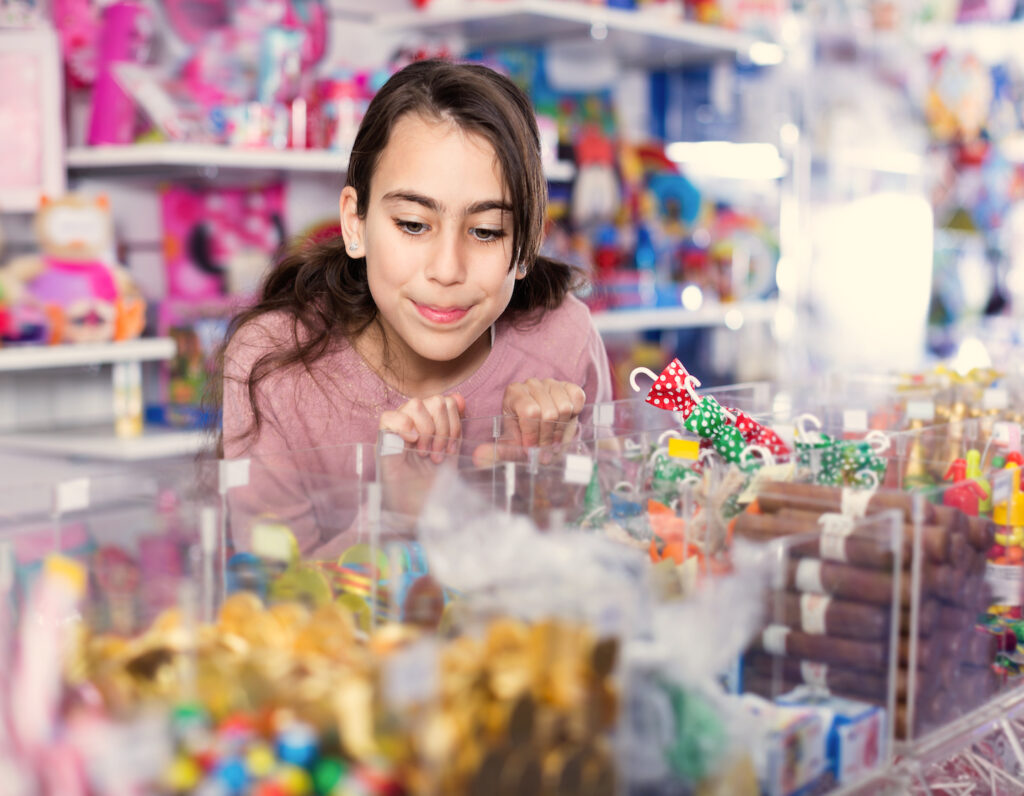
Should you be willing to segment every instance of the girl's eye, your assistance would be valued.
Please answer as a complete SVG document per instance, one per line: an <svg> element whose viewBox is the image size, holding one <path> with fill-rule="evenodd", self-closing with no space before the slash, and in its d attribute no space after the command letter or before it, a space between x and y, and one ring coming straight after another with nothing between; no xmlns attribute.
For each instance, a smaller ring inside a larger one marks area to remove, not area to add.
<svg viewBox="0 0 1024 796"><path fill-rule="evenodd" d="M472 228L469 233L476 239L481 242L493 242L498 240L504 236L504 231L500 229L476 228Z"/></svg>
<svg viewBox="0 0 1024 796"><path fill-rule="evenodd" d="M411 235L420 235L428 229L427 225L421 222L397 219L395 222L398 227L403 231Z"/></svg>

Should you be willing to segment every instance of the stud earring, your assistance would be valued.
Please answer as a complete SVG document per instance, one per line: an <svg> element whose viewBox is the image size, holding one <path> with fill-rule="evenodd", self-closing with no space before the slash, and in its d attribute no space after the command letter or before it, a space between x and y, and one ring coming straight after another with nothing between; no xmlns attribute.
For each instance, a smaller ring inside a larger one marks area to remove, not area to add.
<svg viewBox="0 0 1024 796"><path fill-rule="evenodd" d="M517 267L517 271L521 276L525 276L527 272L527 267L525 263L520 263Z"/></svg>
<svg viewBox="0 0 1024 796"><path fill-rule="evenodd" d="M358 250L359 248L359 242L357 241L352 241L354 242L350 243L348 247L349 251L354 252Z"/></svg>

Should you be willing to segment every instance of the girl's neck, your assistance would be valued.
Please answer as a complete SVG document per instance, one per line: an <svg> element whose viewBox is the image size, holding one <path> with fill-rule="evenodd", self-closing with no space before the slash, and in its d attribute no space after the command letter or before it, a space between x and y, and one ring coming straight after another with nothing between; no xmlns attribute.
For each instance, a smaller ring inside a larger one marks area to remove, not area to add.
<svg viewBox="0 0 1024 796"><path fill-rule="evenodd" d="M354 340L355 349L374 372L390 386L409 398L424 398L449 392L475 373L488 357L491 349L491 333L490 328L482 335L458 358L450 361L437 361L422 357L401 339L391 335L386 336L379 323L373 323Z"/></svg>

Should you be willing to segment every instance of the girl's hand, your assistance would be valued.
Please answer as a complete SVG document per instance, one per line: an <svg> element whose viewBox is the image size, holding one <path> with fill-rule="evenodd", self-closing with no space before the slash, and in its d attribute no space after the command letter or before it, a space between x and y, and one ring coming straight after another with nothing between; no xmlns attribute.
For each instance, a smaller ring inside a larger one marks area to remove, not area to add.
<svg viewBox="0 0 1024 796"><path fill-rule="evenodd" d="M466 400L457 392L450 395L436 395L423 399L413 398L396 410L384 412L380 417L379 430L395 432L403 439L408 447L413 447L423 456L430 455L434 461L440 463L446 454L458 453L458 440L462 437L461 422Z"/></svg>
<svg viewBox="0 0 1024 796"><path fill-rule="evenodd" d="M517 421L512 423L513 431L519 438L518 442L524 447L546 446L567 441L575 435L575 420L582 410L585 402L585 392L577 384L555 380L530 378L526 382L509 384L505 391L503 399L503 414L514 416Z"/></svg>

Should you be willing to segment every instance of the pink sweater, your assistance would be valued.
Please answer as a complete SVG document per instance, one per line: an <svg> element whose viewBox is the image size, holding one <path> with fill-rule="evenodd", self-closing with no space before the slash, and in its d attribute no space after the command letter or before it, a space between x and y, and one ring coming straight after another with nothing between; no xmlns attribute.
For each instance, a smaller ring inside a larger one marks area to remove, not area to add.
<svg viewBox="0 0 1024 796"><path fill-rule="evenodd" d="M380 379L347 343L318 360L310 374L299 365L272 374L261 382L257 397L263 413L263 424L258 438L239 438L252 419L245 382L253 362L275 347L291 345L292 324L284 315L270 315L239 330L226 351L223 412L224 454L226 458L252 457L249 487L232 491L232 525L236 546L248 548L244 529L247 518L269 513L290 524L304 554L328 555L337 552L338 535L352 524L353 488L350 484L356 473L356 447L347 443L376 443L380 413L399 407L409 399ZM520 329L502 320L497 321L493 348L482 366L454 390L466 398L464 437L470 442L487 440L491 432L491 417L501 414L505 386L531 378L552 378L581 385L588 404L612 399L610 371L604 346L585 305L570 295L559 308L546 313L538 323Z"/></svg>

